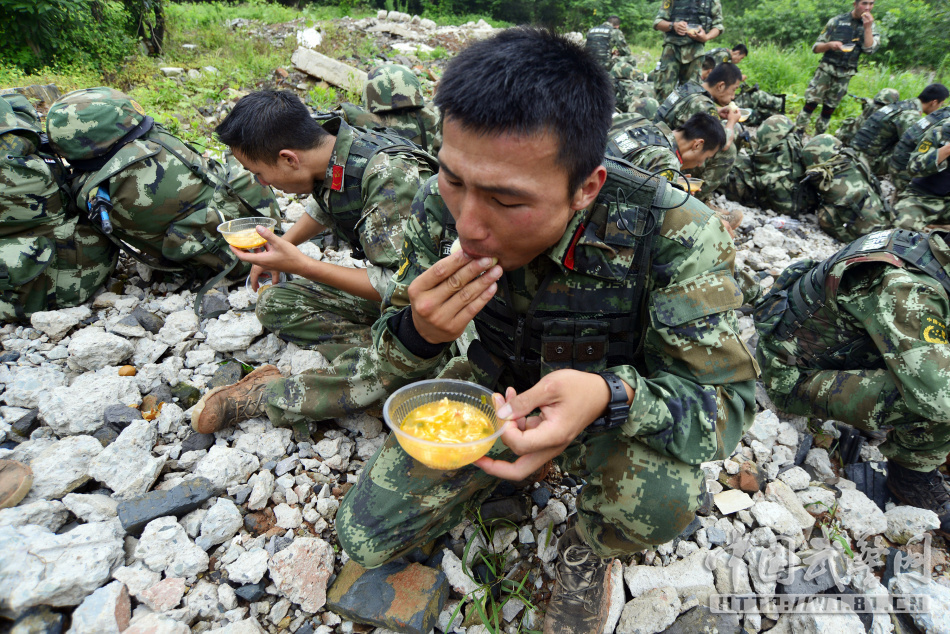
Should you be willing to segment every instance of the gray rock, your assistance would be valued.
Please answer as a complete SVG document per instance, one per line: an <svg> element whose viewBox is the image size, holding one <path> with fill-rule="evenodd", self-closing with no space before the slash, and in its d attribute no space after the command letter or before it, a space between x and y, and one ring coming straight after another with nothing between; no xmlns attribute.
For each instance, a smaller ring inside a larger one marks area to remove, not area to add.
<svg viewBox="0 0 950 634"><path fill-rule="evenodd" d="M164 321L158 316L145 310L141 307L137 307L132 310L131 314L145 330L153 334L158 334L164 325Z"/></svg>
<svg viewBox="0 0 950 634"><path fill-rule="evenodd" d="M30 319L32 327L48 335L52 341L58 341L72 328L91 315L91 310L85 306L53 311L41 311L32 314Z"/></svg>
<svg viewBox="0 0 950 634"><path fill-rule="evenodd" d="M676 589L668 586L654 587L629 602L624 608L615 632L619 634L655 634L663 631L673 624L680 612L681 604Z"/></svg>
<svg viewBox="0 0 950 634"><path fill-rule="evenodd" d="M238 449L232 449L218 445L211 447L207 455L198 463L195 469L195 474L208 480L220 490L236 485L245 483L252 473L258 470L260 462L256 456L244 452Z"/></svg>
<svg viewBox="0 0 950 634"><path fill-rule="evenodd" d="M205 580L200 580L190 590L184 600L187 607L200 618L209 620L216 619L219 612L217 587L213 584Z"/></svg>
<svg viewBox="0 0 950 634"><path fill-rule="evenodd" d="M884 514L878 506L863 493L854 489L842 489L841 495L838 499L838 511L837 516L840 520L843 527L849 530L855 538L864 535L875 535L883 533L888 529L888 523Z"/></svg>
<svg viewBox="0 0 950 634"><path fill-rule="evenodd" d="M235 317L231 314L226 314L208 323L205 329L207 345L219 352L229 352L247 349L256 337L260 336L263 332L263 327L254 314L247 314Z"/></svg>
<svg viewBox="0 0 950 634"><path fill-rule="evenodd" d="M79 367L89 371L94 371L111 366L115 366L120 364L131 357L134 352L134 345L123 337L109 333L97 328L90 327L82 330L72 336L68 347L69 359Z"/></svg>
<svg viewBox="0 0 950 634"><path fill-rule="evenodd" d="M864 634L868 631L857 615L849 610L832 613L803 613L790 615L789 624L793 632L805 634Z"/></svg>
<svg viewBox="0 0 950 634"><path fill-rule="evenodd" d="M133 619L131 626L122 634L191 634L191 629L185 623L179 622L155 613L146 613Z"/></svg>
<svg viewBox="0 0 950 634"><path fill-rule="evenodd" d="M638 597L651 588L663 586L669 586L681 592L696 586L715 586L715 580L712 572L705 564L705 560L709 553L709 550L701 550L666 567L658 567L643 565L636 565L628 566L624 571L624 576L628 589L633 597Z"/></svg>
<svg viewBox="0 0 950 634"><path fill-rule="evenodd" d="M794 491L798 491L806 489L809 485L811 479L808 473L800 467L797 466L779 474L778 479L786 484Z"/></svg>
<svg viewBox="0 0 950 634"><path fill-rule="evenodd" d="M329 543L319 538L297 538L290 546L271 557L268 566L271 578L283 596L298 604L306 612L317 612L326 603L326 589L329 578L333 573L334 553Z"/></svg>
<svg viewBox="0 0 950 634"><path fill-rule="evenodd" d="M249 510L261 510L266 506L275 488L275 479L273 474L267 470L262 470L251 477L248 483L252 485L252 489L247 503Z"/></svg>
<svg viewBox="0 0 950 634"><path fill-rule="evenodd" d="M189 435L181 444L182 454L192 451L208 450L215 442L215 438L214 434L201 434L194 432Z"/></svg>
<svg viewBox="0 0 950 634"><path fill-rule="evenodd" d="M907 506L897 506L884 513L887 524L885 535L890 541L900 544L905 544L912 539L920 536L927 531L933 530L940 527L940 519L934 511Z"/></svg>
<svg viewBox="0 0 950 634"><path fill-rule="evenodd" d="M46 606L38 606L25 611L14 623L8 634L59 634L63 631L65 618L63 614L55 612Z"/></svg>
<svg viewBox="0 0 950 634"><path fill-rule="evenodd" d="M278 428L261 433L247 433L241 436L234 444L234 448L257 456L261 462L267 462L271 460L278 461L286 458L286 448L292 437L292 431L287 428Z"/></svg>
<svg viewBox="0 0 950 634"><path fill-rule="evenodd" d="M160 434L176 433L184 420L184 412L181 407L171 401L170 395L167 402L165 401L156 420L157 427Z"/></svg>
<svg viewBox="0 0 950 634"><path fill-rule="evenodd" d="M118 402L127 404L140 403L141 395L134 377L119 377L115 368L105 368L96 372L83 374L78 377L68 386L55 387L44 394L38 403L41 418L59 436L88 433L101 428L104 404Z"/></svg>
<svg viewBox="0 0 950 634"><path fill-rule="evenodd" d="M239 381L243 375L243 367L241 363L235 360L230 360L221 364L212 376L208 384L208 389L230 385Z"/></svg>
<svg viewBox="0 0 950 634"><path fill-rule="evenodd" d="M21 527L0 527L0 603L9 614L16 615L35 605L65 606L76 605L108 580L113 569L122 563L123 555L123 534L118 524L109 522L80 525L67 533L56 535L44 528L35 526Z"/></svg>
<svg viewBox="0 0 950 634"><path fill-rule="evenodd" d="M116 320L110 321L106 328L108 332L127 338L141 338L146 336L147 332L132 315L126 315Z"/></svg>
<svg viewBox="0 0 950 634"><path fill-rule="evenodd" d="M162 517L149 522L135 548L135 557L142 560L147 567L156 572L163 572L169 577L186 577L196 575L208 569L209 559L207 554L190 540L184 530L174 517Z"/></svg>
<svg viewBox="0 0 950 634"><path fill-rule="evenodd" d="M63 497L62 502L68 510L87 523L111 521L117 517L117 501L109 496L98 494L83 494L71 493Z"/></svg>
<svg viewBox="0 0 950 634"><path fill-rule="evenodd" d="M121 432L119 429L111 425L104 425L104 426L92 433L92 437L99 441L102 446L106 447L116 440Z"/></svg>
<svg viewBox="0 0 950 634"><path fill-rule="evenodd" d="M746 434L748 438L762 443L767 450L771 450L777 440L780 422L775 413L770 410L764 410L756 415L752 426Z"/></svg>
<svg viewBox="0 0 950 634"><path fill-rule="evenodd" d="M114 579L122 582L128 588L131 595L137 598L150 588L160 582L162 578L160 573L151 571L140 562L136 562L133 566L123 566L114 570L112 575Z"/></svg>
<svg viewBox="0 0 950 634"><path fill-rule="evenodd" d="M352 433L357 434L369 439L376 438L381 433L383 424L380 420L364 412L361 412L336 419L337 424L341 427Z"/></svg>
<svg viewBox="0 0 950 634"><path fill-rule="evenodd" d="M0 526L6 526L19 527L29 525L43 526L51 531L57 531L66 523L69 514L67 508L62 502L56 501L39 500L34 502L0 510Z"/></svg>
<svg viewBox="0 0 950 634"><path fill-rule="evenodd" d="M89 473L92 477L112 489L117 500L124 500L134 498L146 493L158 477L166 461L166 456L152 457L151 450L157 440L157 431L150 421L140 420L130 424L111 445L105 448L90 462Z"/></svg>
<svg viewBox="0 0 950 634"><path fill-rule="evenodd" d="M832 467L828 453L824 448L812 448L807 454L804 463L813 469L817 477L828 483L832 483L836 481L837 477Z"/></svg>
<svg viewBox="0 0 950 634"><path fill-rule="evenodd" d="M218 489L206 478L197 478L185 482L168 490L153 491L139 497L119 502L117 509L118 517L124 529L131 535L138 535L149 522L160 517L173 516L180 517L194 510L204 502L214 496Z"/></svg>
<svg viewBox="0 0 950 634"><path fill-rule="evenodd" d="M25 438L29 438L33 431L39 426L40 422L38 416L39 412L37 408L33 408L14 422L11 426L11 431L18 436Z"/></svg>
<svg viewBox="0 0 950 634"><path fill-rule="evenodd" d="M229 540L236 534L243 524L243 520L240 511L234 503L225 498L219 498L213 506L208 511L201 524L201 536L196 540L196 544L205 551L215 545L223 543Z"/></svg>
<svg viewBox="0 0 950 634"><path fill-rule="evenodd" d="M926 598L929 604L927 612L913 613L912 617L915 624L924 634L950 634L950 589L928 578L926 579L915 573L897 575L891 582L891 592L897 594L910 594L919 595Z"/></svg>
<svg viewBox="0 0 950 634"><path fill-rule="evenodd" d="M29 461L34 477L32 488L24 501L28 503L41 499L59 499L86 483L90 479L89 470L90 463L103 449L100 443L90 436L82 435L61 439L43 450Z"/></svg>
<svg viewBox="0 0 950 634"><path fill-rule="evenodd" d="M138 367L157 362L165 353L169 349L168 345L159 340L154 340L143 338L136 341L135 350L132 359L132 363Z"/></svg>
<svg viewBox="0 0 950 634"><path fill-rule="evenodd" d="M665 634L710 634L714 633L723 634L736 633L740 631L739 616L735 613L714 613L706 606L701 605L693 608L681 614L671 626L662 632Z"/></svg>
<svg viewBox="0 0 950 634"><path fill-rule="evenodd" d="M813 516L809 514L792 488L782 481L773 481L766 488L766 497L771 501L781 504L795 519L798 523L800 529L806 531L810 530L815 525L815 520Z"/></svg>
<svg viewBox="0 0 950 634"><path fill-rule="evenodd" d="M185 340L189 338L197 332L199 325L199 321L197 317L191 309L179 310L168 315L163 325L158 334L158 339L169 346L173 347Z"/></svg>
<svg viewBox="0 0 950 634"><path fill-rule="evenodd" d="M268 570L268 553L262 548L255 548L239 555L236 560L224 566L228 574L231 581L242 584L257 584Z"/></svg>
<svg viewBox="0 0 950 634"><path fill-rule="evenodd" d="M161 67L159 70L167 77L177 77L183 74L184 69L179 67Z"/></svg>
<svg viewBox="0 0 950 634"><path fill-rule="evenodd" d="M65 373L50 367L31 367L19 366L11 368L4 366L0 366L0 383L5 385L3 397L7 405L25 408L36 408L43 394L55 388L66 385L67 379Z"/></svg>
<svg viewBox="0 0 950 634"><path fill-rule="evenodd" d="M128 406L123 404L114 404L106 407L103 412L103 420L105 424L114 426L120 430L125 428L134 421L143 419L140 410Z"/></svg>
<svg viewBox="0 0 950 634"><path fill-rule="evenodd" d="M118 634L128 628L131 616L130 601L128 590L124 584L119 581L115 581L97 590L84 599L72 615L72 624L68 634Z"/></svg>

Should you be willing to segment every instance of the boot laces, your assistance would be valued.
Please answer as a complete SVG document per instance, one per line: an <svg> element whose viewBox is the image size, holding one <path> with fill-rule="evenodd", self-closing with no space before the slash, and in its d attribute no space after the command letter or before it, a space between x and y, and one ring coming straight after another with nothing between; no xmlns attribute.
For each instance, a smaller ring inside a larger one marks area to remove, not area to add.
<svg viewBox="0 0 950 634"><path fill-rule="evenodd" d="M236 413L238 417L248 418L252 418L259 415L263 412L263 404L265 397L265 392L264 387L268 384L264 383L260 383L249 390L247 397L236 403Z"/></svg>
<svg viewBox="0 0 950 634"><path fill-rule="evenodd" d="M567 547L561 556L564 565L556 567L555 574L560 590L560 594L575 597L583 597L589 589L591 582L600 568L604 566L604 560L594 554L590 548L583 544L575 544Z"/></svg>

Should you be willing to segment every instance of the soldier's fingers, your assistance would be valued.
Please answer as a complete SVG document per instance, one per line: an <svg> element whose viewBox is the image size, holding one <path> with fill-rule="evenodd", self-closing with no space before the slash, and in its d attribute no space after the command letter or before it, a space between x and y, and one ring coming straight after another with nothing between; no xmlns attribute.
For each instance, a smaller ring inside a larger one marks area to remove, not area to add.
<svg viewBox="0 0 950 634"><path fill-rule="evenodd" d="M516 481L524 479L536 471L549 460L560 453L560 449L521 456L514 462L493 459L486 456L479 459L473 463L490 475L503 479Z"/></svg>

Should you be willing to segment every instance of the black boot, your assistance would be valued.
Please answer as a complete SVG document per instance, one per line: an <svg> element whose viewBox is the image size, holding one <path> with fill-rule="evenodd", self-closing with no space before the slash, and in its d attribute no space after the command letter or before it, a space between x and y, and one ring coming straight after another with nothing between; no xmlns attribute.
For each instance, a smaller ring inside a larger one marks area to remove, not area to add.
<svg viewBox="0 0 950 634"><path fill-rule="evenodd" d="M916 471L900 465L893 461L888 461L888 474L887 485L892 494L900 501L908 505L933 511L937 514L940 521L940 528L935 531L946 538L950 539L950 487L937 469L927 472Z"/></svg>

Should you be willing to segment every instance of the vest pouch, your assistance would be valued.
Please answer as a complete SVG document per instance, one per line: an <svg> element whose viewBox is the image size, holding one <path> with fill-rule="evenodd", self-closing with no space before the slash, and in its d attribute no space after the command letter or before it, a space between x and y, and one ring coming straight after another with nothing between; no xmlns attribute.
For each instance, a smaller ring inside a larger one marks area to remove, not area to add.
<svg viewBox="0 0 950 634"><path fill-rule="evenodd" d="M577 321L559 320L552 320L544 323L543 332L541 339L541 353L542 375L561 369L569 368L592 373L606 371L609 325L605 320L581 320Z"/></svg>
<svg viewBox="0 0 950 634"><path fill-rule="evenodd" d="M50 238L41 236L23 237L0 238L0 320L25 320L29 314L49 308L52 280L45 274L56 258L56 245Z"/></svg>

